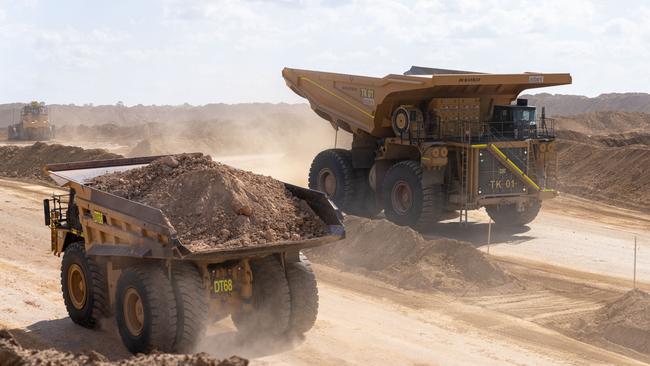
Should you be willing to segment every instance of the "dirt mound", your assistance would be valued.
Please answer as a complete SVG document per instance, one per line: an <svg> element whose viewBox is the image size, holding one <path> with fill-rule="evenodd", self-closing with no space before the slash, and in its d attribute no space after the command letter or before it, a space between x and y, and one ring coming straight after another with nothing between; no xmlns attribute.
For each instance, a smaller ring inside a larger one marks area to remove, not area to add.
<svg viewBox="0 0 650 366"><path fill-rule="evenodd" d="M642 353L650 354L650 294L644 292L639 290L632 290L613 302L605 306L597 312L590 320L581 322L577 327L581 336L586 338L595 339L604 339L610 342L630 348Z"/></svg>
<svg viewBox="0 0 650 366"><path fill-rule="evenodd" d="M132 157L139 156L147 156L164 155L169 153L169 145L164 144L159 138L147 138L149 139L144 139L136 143L136 145L131 149L127 155Z"/></svg>
<svg viewBox="0 0 650 366"><path fill-rule="evenodd" d="M269 177L255 174L237 169L212 161L210 157L200 154L180 154L159 159L144 167L97 177L90 183L97 188L162 210L176 229L180 238L190 250L197 251L263 244L281 240L304 240L324 235L325 225L314 213L305 202L292 195L281 182Z"/></svg>
<svg viewBox="0 0 650 366"><path fill-rule="evenodd" d="M244 366L248 365L248 360L234 356L228 359L218 360L204 353L192 355L182 355L158 353L147 355L142 354L118 361L110 361L103 355L93 351L83 354L74 354L51 349L42 350L26 349L20 346L10 333L4 330L0 330L0 366L24 366L37 365L60 366L89 366L93 365L100 366L109 366L113 365L126 366L154 365L177 366Z"/></svg>
<svg viewBox="0 0 650 366"><path fill-rule="evenodd" d="M643 112L650 113L650 94L644 93L612 93L602 94L593 98L577 95L567 95L557 94L541 93L534 95L522 95L521 98L525 98L529 100L529 104L539 107L546 106L547 115L559 116L557 115L571 115L582 114L591 112L608 111Z"/></svg>
<svg viewBox="0 0 650 366"><path fill-rule="evenodd" d="M84 149L79 147L67 146L56 144L49 144L38 142L30 146L0 146L0 175L17 178L26 178L44 180L49 180L42 171L42 167L48 163L58 163L89 160L96 160L120 158L120 155L113 154L100 149Z"/></svg>
<svg viewBox="0 0 650 366"><path fill-rule="evenodd" d="M650 183L650 176L644 173L650 169L650 113L599 112L570 117L560 117L557 121L558 181L557 187L560 191L618 206L648 212L650 205L650 191L644 188Z"/></svg>
<svg viewBox="0 0 650 366"><path fill-rule="evenodd" d="M631 132L646 132L650 126L650 114L634 112L610 111L604 111L600 112L594 112L580 115L556 117L555 128L558 130L569 130L591 135L602 134L613 134Z"/></svg>
<svg viewBox="0 0 650 366"><path fill-rule="evenodd" d="M646 174L650 167L650 145L646 144L650 141L650 135L639 133L631 133L619 135L589 136L575 132L561 133L557 143L558 159L558 189L563 192L574 194L588 199L595 200L610 204L648 212L650 205L650 191L646 188L650 183L650 175Z"/></svg>
<svg viewBox="0 0 650 366"><path fill-rule="evenodd" d="M345 270L365 273L406 289L431 290L463 290L473 288L490 288L512 282L514 278L506 273L470 244L452 239L445 239L426 240L418 233L410 228L398 226L386 220L373 220L351 216L345 216L346 239L326 246L309 250L309 257L318 262L327 264Z"/></svg>

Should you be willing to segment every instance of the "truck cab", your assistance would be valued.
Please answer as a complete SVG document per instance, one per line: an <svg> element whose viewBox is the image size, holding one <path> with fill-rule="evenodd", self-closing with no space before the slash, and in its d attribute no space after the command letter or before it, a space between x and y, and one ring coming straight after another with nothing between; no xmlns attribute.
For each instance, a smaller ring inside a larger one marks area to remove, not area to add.
<svg viewBox="0 0 650 366"><path fill-rule="evenodd" d="M528 101L525 99L518 99L516 105L498 105L494 107L493 116L490 126L490 130L493 135L507 139L521 140L531 138L537 138L537 132L536 109L534 106L528 106Z"/></svg>

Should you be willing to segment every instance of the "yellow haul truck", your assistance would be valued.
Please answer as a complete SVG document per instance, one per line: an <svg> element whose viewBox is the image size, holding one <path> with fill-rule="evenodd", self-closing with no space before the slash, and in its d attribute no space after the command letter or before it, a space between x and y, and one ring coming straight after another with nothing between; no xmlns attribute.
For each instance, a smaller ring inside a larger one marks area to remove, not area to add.
<svg viewBox="0 0 650 366"><path fill-rule="evenodd" d="M419 67L414 67L402 75L392 74L379 78L285 68L282 73L287 84L294 92L308 100L313 110L337 129L342 129L353 134L352 149L329 149L318 154L313 161L309 174L309 187L324 192L344 211L363 216L374 216L383 209L387 218L399 225L423 228L456 210L461 212L461 221L467 221L467 211L484 207L497 225L525 225L535 218L543 201L557 195L552 189L556 166L553 122L517 96L525 89L570 84L572 80L570 74L556 73L491 74Z"/></svg>
<svg viewBox="0 0 650 366"><path fill-rule="evenodd" d="M21 120L19 123L8 126L8 140L30 140L34 141L39 140L50 140L54 138L54 126L50 124L48 109L44 104L34 101L29 104L24 106L21 111Z"/></svg>
<svg viewBox="0 0 650 366"><path fill-rule="evenodd" d="M306 257L299 251L341 239L345 235L339 213L323 193L286 184L286 188L295 196L305 201L328 227L325 236L299 241L281 241L251 246L193 252L184 246L172 225L161 210L104 192L85 183L93 177L110 172L123 171L149 164L159 156L47 165L45 169L58 184L69 189L69 195L56 195L44 201L45 224L51 228L51 250L56 255L62 255L61 279L64 302L71 320L84 327L95 328L102 319L114 315L123 344L133 353L149 352L155 349L164 352L191 352L196 342L201 338L208 323L230 315L238 330L249 336L278 336L304 334L314 325L318 310L318 296L315 276Z"/></svg>

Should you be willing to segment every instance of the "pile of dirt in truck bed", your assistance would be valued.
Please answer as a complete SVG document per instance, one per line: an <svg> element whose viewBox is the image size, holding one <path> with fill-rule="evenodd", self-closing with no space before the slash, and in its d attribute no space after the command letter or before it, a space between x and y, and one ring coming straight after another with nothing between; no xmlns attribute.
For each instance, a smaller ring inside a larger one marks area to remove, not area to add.
<svg viewBox="0 0 650 366"><path fill-rule="evenodd" d="M405 289L461 291L475 289L483 289L501 286L515 281L514 277L505 272L471 244L451 239L443 238L428 241L411 228L398 226L386 220L373 220L347 215L345 219L346 235L345 239L326 246L310 249L307 256L315 262L329 265L343 270L360 273L384 280L389 283Z"/></svg>
<svg viewBox="0 0 650 366"><path fill-rule="evenodd" d="M0 146L0 175L13 178L25 178L43 180L49 180L42 171L42 167L48 163L59 163L90 160L98 160L120 158L120 155L113 154L100 149L85 149L78 147L55 144L49 144L38 142L32 145L24 146L9 145L5 146Z"/></svg>
<svg viewBox="0 0 650 366"><path fill-rule="evenodd" d="M159 159L144 167L97 177L90 184L101 190L160 209L168 218L176 230L182 242L192 251L198 251L256 245L278 241L293 241L313 238L325 235L325 225L308 206L306 202L292 195L285 187L283 183L272 178L237 169L212 161L210 157L202 154L180 154Z"/></svg>
<svg viewBox="0 0 650 366"><path fill-rule="evenodd" d="M618 299L608 304L596 312L594 316L585 320L580 321L577 326L580 337L596 340L603 339L608 341L634 350L646 354L650 354L650 294L639 290L633 290L628 292Z"/></svg>
<svg viewBox="0 0 650 366"><path fill-rule="evenodd" d="M218 360L204 353L189 355L183 355L156 353L148 355L140 354L120 361L110 361L103 355L93 351L83 354L74 354L51 349L42 350L28 349L22 348L9 332L0 329L0 366L26 366L37 365L60 366L135 366L155 365L176 366L248 366L248 360L234 356L228 359Z"/></svg>

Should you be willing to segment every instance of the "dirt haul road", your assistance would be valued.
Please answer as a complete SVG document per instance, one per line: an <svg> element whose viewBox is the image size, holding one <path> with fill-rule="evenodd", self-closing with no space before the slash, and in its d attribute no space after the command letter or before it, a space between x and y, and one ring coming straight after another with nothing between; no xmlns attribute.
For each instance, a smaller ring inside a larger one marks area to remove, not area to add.
<svg viewBox="0 0 650 366"><path fill-rule="evenodd" d="M236 339L233 326L226 321L213 326L199 349L220 357L236 354L253 359L253 364L322 365L368 364L379 365L525 364L529 365L566 364L642 364L646 359L641 355L577 341L561 325L561 320L597 307L618 294L615 284L600 285L602 278L581 278L552 267L531 270L526 261L511 258L507 267L544 285L531 285L528 292L506 295L489 295L455 298L437 293L427 294L398 290L387 284L317 265L321 303L318 322L304 341L293 344L244 344ZM127 356L109 319L103 332L89 331L74 325L67 319L60 293L59 259L49 254L49 233L42 223L41 200L54 189L26 183L0 180L0 224L4 231L0 241L0 325L9 328L24 346L39 348L51 347L74 352L95 350L115 360ZM551 209L531 226L531 232L547 233L553 230L557 220L564 221L582 240L567 238L551 245L573 253L578 267L590 265L583 258L591 242L608 242L611 238L601 231L591 232L598 222L561 215ZM528 241L540 240L529 234L505 235L500 239L503 243L491 248L501 254L533 256L530 251L508 252L508 248L525 248ZM601 260L617 260L603 250ZM476 237L486 227L476 225ZM548 251L551 244L541 241ZM614 223L611 230L622 230ZM620 264L621 271L629 261ZM582 284L591 281L594 286ZM640 230L647 235L648 229Z"/></svg>

